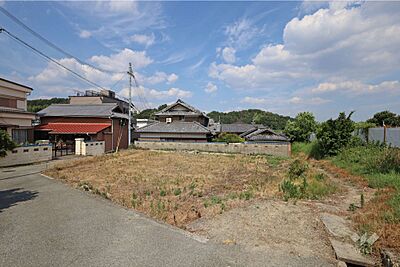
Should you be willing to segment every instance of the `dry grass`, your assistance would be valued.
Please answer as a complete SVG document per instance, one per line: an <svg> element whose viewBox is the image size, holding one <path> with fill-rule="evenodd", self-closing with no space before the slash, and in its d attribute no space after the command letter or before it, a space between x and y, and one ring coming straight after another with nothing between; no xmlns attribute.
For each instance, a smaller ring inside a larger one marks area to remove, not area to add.
<svg viewBox="0 0 400 267"><path fill-rule="evenodd" d="M388 203L388 200L392 197L396 190L389 188L383 188L378 191L374 198L371 199L363 208L359 209L353 214L352 213L351 218L359 232L362 233L367 232L368 234L377 233L380 237L378 241L374 244L374 251L377 255L380 249L381 248L388 248L393 249L396 253L400 255L400 223L392 219L390 215L393 209ZM340 180L349 182L361 188L368 187L368 180L361 176L352 174L348 171L339 167L335 166L332 162L324 160L317 161L313 160L313 163L320 166L324 169L333 174Z"/></svg>
<svg viewBox="0 0 400 267"><path fill-rule="evenodd" d="M286 172L287 160L263 156L230 155L212 154L200 154L180 152L160 152L141 150L130 150L119 153L84 159L56 166L45 173L48 175L65 181L79 188L84 184L94 192L102 195L122 205L133 208L150 216L184 228L186 224L198 218L212 216L225 210L242 205L249 202L253 199L270 198L278 193L278 186Z"/></svg>

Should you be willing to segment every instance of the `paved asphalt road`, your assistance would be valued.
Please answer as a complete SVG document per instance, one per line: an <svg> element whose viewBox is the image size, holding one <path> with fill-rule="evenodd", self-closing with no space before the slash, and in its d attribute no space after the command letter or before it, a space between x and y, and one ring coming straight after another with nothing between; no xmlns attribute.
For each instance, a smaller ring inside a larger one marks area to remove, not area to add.
<svg viewBox="0 0 400 267"><path fill-rule="evenodd" d="M196 238L181 230L155 221L135 212L116 205L104 199L70 187L61 182L39 175L45 164L4 169L0 169L0 266L166 266L327 266L327 263L314 258L302 258L277 251L251 250L235 245L217 244Z"/></svg>

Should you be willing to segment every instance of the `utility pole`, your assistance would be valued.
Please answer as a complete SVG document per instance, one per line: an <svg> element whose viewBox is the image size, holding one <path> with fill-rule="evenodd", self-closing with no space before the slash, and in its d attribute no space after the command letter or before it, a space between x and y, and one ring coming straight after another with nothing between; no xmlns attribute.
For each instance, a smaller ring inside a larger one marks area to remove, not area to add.
<svg viewBox="0 0 400 267"><path fill-rule="evenodd" d="M133 64L129 63L129 69L127 73L128 73L129 77L129 108L128 131L128 146L132 145L131 144L131 117L132 113L131 109L132 105L131 95L132 81L132 77L134 77L134 75L132 71L132 65Z"/></svg>

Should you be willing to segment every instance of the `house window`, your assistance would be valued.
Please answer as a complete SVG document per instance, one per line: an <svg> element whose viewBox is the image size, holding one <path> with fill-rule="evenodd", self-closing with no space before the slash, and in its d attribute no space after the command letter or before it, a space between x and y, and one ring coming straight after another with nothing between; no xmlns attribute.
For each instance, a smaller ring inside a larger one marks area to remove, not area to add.
<svg viewBox="0 0 400 267"><path fill-rule="evenodd" d="M171 123L172 122L172 118L168 117L167 119L166 117L166 123Z"/></svg>
<svg viewBox="0 0 400 267"><path fill-rule="evenodd" d="M12 139L15 143L20 144L27 143L28 139L28 133L26 129L12 129Z"/></svg>

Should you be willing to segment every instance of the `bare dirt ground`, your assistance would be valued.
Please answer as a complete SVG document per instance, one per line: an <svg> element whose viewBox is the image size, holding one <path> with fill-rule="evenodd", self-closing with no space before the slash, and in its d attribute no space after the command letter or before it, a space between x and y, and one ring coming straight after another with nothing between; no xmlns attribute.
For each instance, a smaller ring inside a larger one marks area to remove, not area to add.
<svg viewBox="0 0 400 267"><path fill-rule="evenodd" d="M300 257L311 257L324 259L330 261L335 262L334 255L325 231L317 213L314 212L312 208L300 203L295 204L272 199L258 202L246 207L237 208L216 216L212 219L204 220L200 219L188 225L187 229L193 232L207 236L212 241L229 245L240 245L255 250L273 250Z"/></svg>

